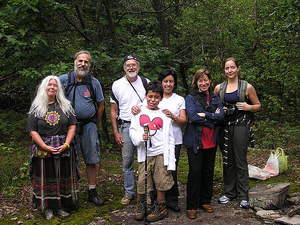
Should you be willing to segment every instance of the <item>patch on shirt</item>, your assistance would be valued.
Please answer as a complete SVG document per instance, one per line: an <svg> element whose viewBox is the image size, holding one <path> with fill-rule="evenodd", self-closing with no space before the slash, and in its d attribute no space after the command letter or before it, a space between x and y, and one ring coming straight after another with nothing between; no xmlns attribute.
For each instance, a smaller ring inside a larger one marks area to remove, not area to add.
<svg viewBox="0 0 300 225"><path fill-rule="evenodd" d="M86 97L91 97L91 94L89 90L85 90L84 92L83 90L83 96Z"/></svg>
<svg viewBox="0 0 300 225"><path fill-rule="evenodd" d="M55 126L57 123L58 125L58 123L60 119L60 115L55 111L50 111L49 113L48 111L45 117L45 121L51 126Z"/></svg>

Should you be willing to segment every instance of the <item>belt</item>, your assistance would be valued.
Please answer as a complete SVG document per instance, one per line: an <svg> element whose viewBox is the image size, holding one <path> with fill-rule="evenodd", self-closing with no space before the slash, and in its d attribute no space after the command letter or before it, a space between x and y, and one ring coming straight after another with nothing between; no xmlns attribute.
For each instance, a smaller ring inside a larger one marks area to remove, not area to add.
<svg viewBox="0 0 300 225"><path fill-rule="evenodd" d="M131 123L131 121L121 120L123 119L118 119L119 126L120 125L127 123Z"/></svg>

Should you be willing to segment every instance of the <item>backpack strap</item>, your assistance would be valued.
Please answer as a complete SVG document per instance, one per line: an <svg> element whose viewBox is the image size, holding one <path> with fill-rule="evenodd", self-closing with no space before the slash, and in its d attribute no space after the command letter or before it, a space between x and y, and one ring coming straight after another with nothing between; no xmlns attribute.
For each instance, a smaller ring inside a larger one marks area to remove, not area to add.
<svg viewBox="0 0 300 225"><path fill-rule="evenodd" d="M246 93L248 82L244 80L239 80L238 87L238 94L239 100L240 102L244 102L246 97ZM228 82L227 80L220 84L219 96L222 103L224 103L224 95L225 95Z"/></svg>
<svg viewBox="0 0 300 225"><path fill-rule="evenodd" d="M220 84L219 96L222 103L224 103L224 97L226 90L228 82L227 80L223 82Z"/></svg>
<svg viewBox="0 0 300 225"><path fill-rule="evenodd" d="M142 81L142 83L146 91L147 84L148 86L148 81L147 80L144 76L140 75L139 75Z"/></svg>
<svg viewBox="0 0 300 225"><path fill-rule="evenodd" d="M71 70L69 73L68 71L67 77L68 75L67 81L67 85L65 87L65 93L66 97L68 97L72 89L75 85L75 80L73 75L72 77L72 73L73 73Z"/></svg>
<svg viewBox="0 0 300 225"><path fill-rule="evenodd" d="M238 90L239 100L240 102L244 102L246 99L246 92L248 84L247 81L243 80L239 80L239 86Z"/></svg>

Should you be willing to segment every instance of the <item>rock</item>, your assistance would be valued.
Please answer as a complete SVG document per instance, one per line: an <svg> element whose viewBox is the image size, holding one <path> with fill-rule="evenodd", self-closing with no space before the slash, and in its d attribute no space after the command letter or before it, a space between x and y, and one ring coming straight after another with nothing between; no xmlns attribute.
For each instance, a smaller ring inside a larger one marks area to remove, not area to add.
<svg viewBox="0 0 300 225"><path fill-rule="evenodd" d="M300 216L300 205L296 206L290 209L287 214L290 218L291 217L297 214L299 214Z"/></svg>
<svg viewBox="0 0 300 225"><path fill-rule="evenodd" d="M290 184L288 183L278 183L274 184L259 184L249 190L249 199L250 205L252 208L257 207L267 210L272 209L279 209L283 208L286 198L287 194Z"/></svg>
<svg viewBox="0 0 300 225"><path fill-rule="evenodd" d="M298 215L292 217L284 216L274 220L276 221L274 222L283 223L281 224L296 225L300 225L300 216Z"/></svg>
<svg viewBox="0 0 300 225"><path fill-rule="evenodd" d="M257 211L256 214L258 216L264 219L273 220L281 217L283 215L279 215L281 214L277 211L273 210L259 210L261 211Z"/></svg>
<svg viewBox="0 0 300 225"><path fill-rule="evenodd" d="M300 196L293 196L295 197L291 197L287 198L287 201L291 204L295 205L300 204Z"/></svg>

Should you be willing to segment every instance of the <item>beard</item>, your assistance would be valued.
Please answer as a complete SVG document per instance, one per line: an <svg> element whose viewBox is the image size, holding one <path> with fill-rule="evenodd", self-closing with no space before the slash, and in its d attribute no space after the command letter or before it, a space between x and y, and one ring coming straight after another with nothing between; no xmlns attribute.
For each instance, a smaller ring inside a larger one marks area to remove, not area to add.
<svg viewBox="0 0 300 225"><path fill-rule="evenodd" d="M126 70L126 75L131 78L133 78L137 76L138 75L138 71L131 72L127 71Z"/></svg>
<svg viewBox="0 0 300 225"><path fill-rule="evenodd" d="M74 71L76 75L80 77L84 77L87 76L90 71L90 68L89 67L85 67L85 69L84 70L80 70L79 67L74 66Z"/></svg>

